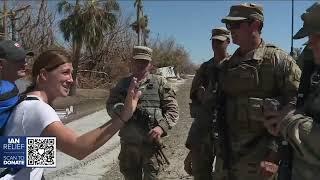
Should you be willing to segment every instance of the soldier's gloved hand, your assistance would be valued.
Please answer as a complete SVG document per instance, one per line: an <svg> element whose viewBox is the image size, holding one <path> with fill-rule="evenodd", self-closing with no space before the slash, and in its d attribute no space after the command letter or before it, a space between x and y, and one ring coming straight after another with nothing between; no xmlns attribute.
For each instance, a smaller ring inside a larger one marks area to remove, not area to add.
<svg viewBox="0 0 320 180"><path fill-rule="evenodd" d="M279 166L276 164L272 162L266 161L262 161L260 164L260 172L262 176L266 177L270 177L277 173L278 171Z"/></svg>
<svg viewBox="0 0 320 180"><path fill-rule="evenodd" d="M190 150L184 161L184 170L190 175L192 175L192 159L191 152Z"/></svg>
<svg viewBox="0 0 320 180"><path fill-rule="evenodd" d="M159 126L156 126L156 127L150 130L149 132L149 136L151 139L152 140L156 140L158 141L163 133L163 129Z"/></svg>

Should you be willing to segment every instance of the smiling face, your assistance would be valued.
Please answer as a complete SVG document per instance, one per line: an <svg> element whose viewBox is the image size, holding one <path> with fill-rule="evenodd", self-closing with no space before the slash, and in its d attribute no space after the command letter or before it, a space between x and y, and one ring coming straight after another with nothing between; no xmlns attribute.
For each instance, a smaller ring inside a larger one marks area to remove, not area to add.
<svg viewBox="0 0 320 180"><path fill-rule="evenodd" d="M52 98L60 97L64 97L68 96L70 89L71 86L73 82L72 73L73 70L72 63L65 63L50 71L43 70L40 75L43 80L42 82L43 82L45 89L50 94Z"/></svg>

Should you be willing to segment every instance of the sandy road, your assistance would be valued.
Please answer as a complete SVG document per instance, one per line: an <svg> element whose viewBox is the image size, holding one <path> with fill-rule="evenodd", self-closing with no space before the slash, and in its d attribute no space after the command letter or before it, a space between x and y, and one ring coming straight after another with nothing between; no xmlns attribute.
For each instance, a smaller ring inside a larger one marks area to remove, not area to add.
<svg viewBox="0 0 320 180"><path fill-rule="evenodd" d="M45 178L48 180L94 180L99 179L110 180L123 179L119 171L117 157L120 150L119 138L116 134L110 141L83 160L79 161L71 157L60 152L57 152L57 168L47 168L45 171ZM191 80L189 79L185 81L180 81L172 82L179 92L178 95L178 99L180 110L180 120L176 127L172 131L171 135L164 140L167 146L168 147L164 150L171 162L170 166L166 168L165 172L161 175L161 179L191 179L183 171L183 159L187 152L184 146L186 135L191 124L188 107L188 96ZM79 134L82 134L91 130L101 125L110 120L106 110L102 110L89 115L67 124L68 127L74 130Z"/></svg>
<svg viewBox="0 0 320 180"><path fill-rule="evenodd" d="M160 175L160 180L184 180L193 179L185 172L183 168L183 161L189 151L185 148L185 143L189 129L191 125L192 121L189 111L189 93L192 79L187 79L184 83L179 85L177 96L177 98L179 105L179 110L180 118L177 124L169 133L169 137L163 139L163 141L166 146L164 152L170 161L170 165L165 167L164 171ZM100 180L123 180L123 178L119 171L119 167L117 162L114 162L111 167Z"/></svg>

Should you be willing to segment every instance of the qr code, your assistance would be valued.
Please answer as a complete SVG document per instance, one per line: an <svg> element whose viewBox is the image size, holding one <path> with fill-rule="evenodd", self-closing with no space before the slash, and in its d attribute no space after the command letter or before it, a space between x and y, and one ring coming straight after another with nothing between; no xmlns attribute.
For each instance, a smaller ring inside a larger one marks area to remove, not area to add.
<svg viewBox="0 0 320 180"><path fill-rule="evenodd" d="M27 152L26 157L26 167L56 167L56 138L54 137L27 137L27 141L26 152Z"/></svg>

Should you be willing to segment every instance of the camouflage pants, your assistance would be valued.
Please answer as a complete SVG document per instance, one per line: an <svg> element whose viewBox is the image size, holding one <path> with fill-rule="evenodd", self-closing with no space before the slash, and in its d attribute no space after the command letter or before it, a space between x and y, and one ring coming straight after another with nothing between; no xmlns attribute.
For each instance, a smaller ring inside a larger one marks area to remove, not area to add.
<svg viewBox="0 0 320 180"><path fill-rule="evenodd" d="M121 142L121 148L120 153L118 159L119 159L120 171L124 176L126 180L156 180L160 170L160 166L156 156L155 153L156 153L155 149L152 145L148 144L139 145L129 144L128 144Z"/></svg>
<svg viewBox="0 0 320 180"><path fill-rule="evenodd" d="M214 158L213 145L210 143L205 143L207 144L202 144L199 150L200 151L191 151L192 163L192 173L194 177L194 180L212 180L212 174Z"/></svg>

